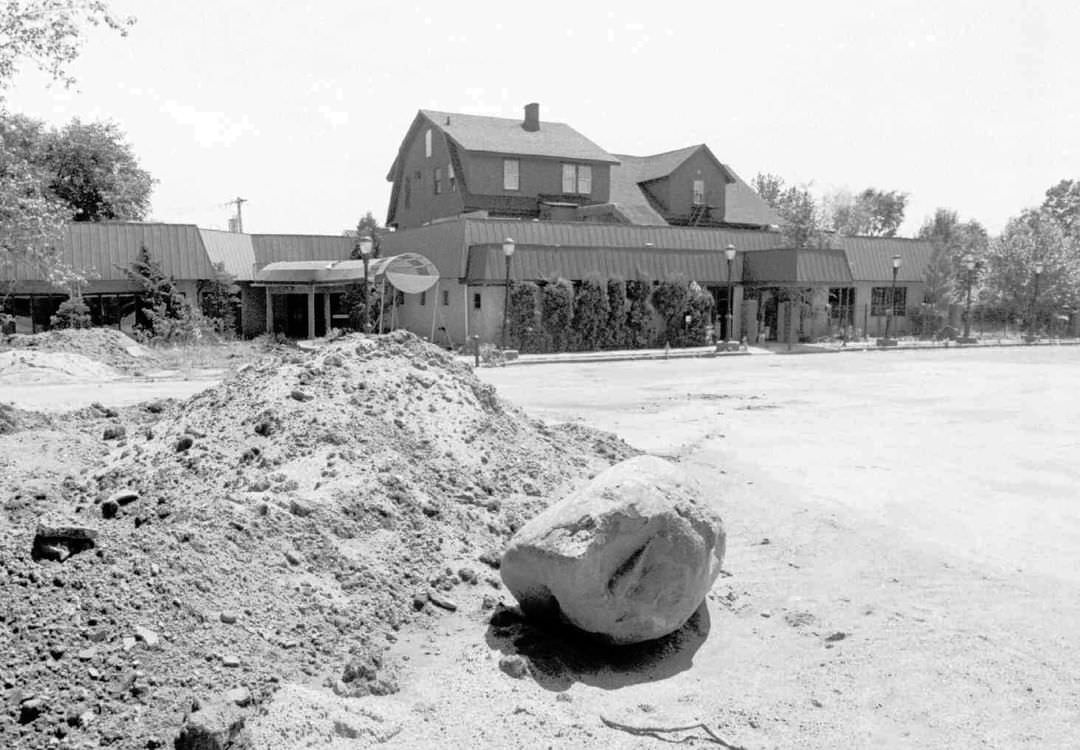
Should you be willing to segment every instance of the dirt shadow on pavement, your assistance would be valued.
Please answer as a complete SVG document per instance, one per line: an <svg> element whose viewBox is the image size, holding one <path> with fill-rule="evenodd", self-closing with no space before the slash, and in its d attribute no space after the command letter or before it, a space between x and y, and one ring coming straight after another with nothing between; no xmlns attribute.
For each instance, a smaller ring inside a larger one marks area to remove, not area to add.
<svg viewBox="0 0 1080 750"><path fill-rule="evenodd" d="M529 660L531 677L543 688L558 692L566 691L576 682L609 690L666 679L691 667L694 655L709 635L712 621L704 601L683 626L672 634L656 640L627 646L614 646L593 635L565 624L553 623L535 623L525 619L517 609L506 609L493 618L486 635L487 645L507 655L521 655Z"/></svg>

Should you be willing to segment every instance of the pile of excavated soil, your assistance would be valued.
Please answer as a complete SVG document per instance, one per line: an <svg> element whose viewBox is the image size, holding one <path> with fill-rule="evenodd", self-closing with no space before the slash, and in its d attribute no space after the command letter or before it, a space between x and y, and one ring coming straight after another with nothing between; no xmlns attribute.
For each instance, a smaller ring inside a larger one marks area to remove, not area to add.
<svg viewBox="0 0 1080 750"><path fill-rule="evenodd" d="M109 381L121 377L121 373L108 365L91 358L79 354L51 351L23 350L0 351L0 384L48 384L93 381Z"/></svg>
<svg viewBox="0 0 1080 750"><path fill-rule="evenodd" d="M24 481L0 500L0 632L0 682L6 702L0 716L0 748L93 747L142 748L171 746L186 713L224 691L240 687L252 697L252 712L284 682L333 686L341 695L394 692L395 678L379 657L402 625L454 606L454 588L495 592L501 584L490 566L513 531L555 496L632 452L616 437L575 426L547 427L498 399L463 363L406 333L379 337L346 336L314 352L289 351L272 354L186 401L152 404L112 414L87 409L70 422L105 453L86 470L29 491ZM76 529L79 543L55 540L70 530L42 530L36 561L31 555L41 515L47 510L53 521L98 530L89 547L90 531Z"/></svg>
<svg viewBox="0 0 1080 750"><path fill-rule="evenodd" d="M117 329L100 327L84 329L61 329L32 334L14 334L0 337L0 352L7 350L34 350L40 352L56 352L80 355L125 372L141 370L154 365L157 358L153 351L142 345Z"/></svg>

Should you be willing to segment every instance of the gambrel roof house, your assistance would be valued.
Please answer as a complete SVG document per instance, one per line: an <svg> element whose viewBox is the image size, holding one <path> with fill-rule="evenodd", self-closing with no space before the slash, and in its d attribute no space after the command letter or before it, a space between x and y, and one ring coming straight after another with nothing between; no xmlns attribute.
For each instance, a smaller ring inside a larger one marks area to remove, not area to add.
<svg viewBox="0 0 1080 750"><path fill-rule="evenodd" d="M774 211L727 165L722 164L704 144L649 156L613 155L565 123L541 121L538 103L526 105L523 120L420 110L406 134L386 179L393 183L386 225L400 229L422 226L434 220L475 213L491 217L664 226L669 225L763 228L779 223Z"/></svg>

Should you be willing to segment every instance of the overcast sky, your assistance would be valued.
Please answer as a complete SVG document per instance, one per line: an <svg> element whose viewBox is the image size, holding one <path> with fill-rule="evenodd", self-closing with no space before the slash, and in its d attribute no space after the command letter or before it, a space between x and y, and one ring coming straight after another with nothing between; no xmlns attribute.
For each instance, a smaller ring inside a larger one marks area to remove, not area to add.
<svg viewBox="0 0 1080 750"><path fill-rule="evenodd" d="M245 231L340 234L369 209L385 221L389 189L385 177L407 128L420 107L518 118L526 102L539 101L542 119L566 122L610 152L645 155L703 142L745 179L767 171L819 191L872 186L911 194L904 233L910 235L937 206L950 207L998 232L1011 215L1041 202L1045 189L1063 178L1080 178L1080 6L1069 1L921 2L831 1L813 2L479 2L435 3L269 0L111 0L113 10L139 19L128 38L93 30L73 71L80 81L77 90L48 85L40 74L24 71L8 95L9 108L61 124L72 117L113 119L127 134L142 164L159 181L153 196L153 219L226 228L231 197L243 196Z"/></svg>

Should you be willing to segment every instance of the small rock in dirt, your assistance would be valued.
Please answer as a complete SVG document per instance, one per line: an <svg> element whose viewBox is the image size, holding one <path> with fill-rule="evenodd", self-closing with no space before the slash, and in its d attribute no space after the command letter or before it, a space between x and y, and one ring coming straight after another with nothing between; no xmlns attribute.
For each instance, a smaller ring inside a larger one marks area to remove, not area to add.
<svg viewBox="0 0 1080 750"><path fill-rule="evenodd" d="M311 401L314 397L308 393L298 389L291 390L290 396L295 400L301 402Z"/></svg>
<svg viewBox="0 0 1080 750"><path fill-rule="evenodd" d="M844 632L839 631L828 635L825 639L826 642L837 642L846 639L848 636L848 634Z"/></svg>
<svg viewBox="0 0 1080 750"><path fill-rule="evenodd" d="M136 638L145 643L148 648L155 649L160 646L160 636L154 631L148 628L141 626L136 626L134 629Z"/></svg>
<svg viewBox="0 0 1080 750"><path fill-rule="evenodd" d="M224 750L234 746L241 736L246 718L245 712L234 703L224 700L218 700L200 708L185 718L183 727L174 742L174 750Z"/></svg>
<svg viewBox="0 0 1080 750"><path fill-rule="evenodd" d="M153 401L146 404L144 408L148 413L158 414L164 411L166 406L165 402L161 401Z"/></svg>
<svg viewBox="0 0 1080 750"><path fill-rule="evenodd" d="M313 511L311 507L292 497L289 502L289 508L290 512L299 517L303 518L311 515Z"/></svg>
<svg viewBox="0 0 1080 750"><path fill-rule="evenodd" d="M48 559L62 561L70 556L94 547L99 532L97 528L78 522L61 519L44 519L39 521L35 534L31 555L33 560Z"/></svg>
<svg viewBox="0 0 1080 750"><path fill-rule="evenodd" d="M251 695L249 690L245 687L237 687L225 692L224 699L229 702L241 707L245 707L251 704Z"/></svg>
<svg viewBox="0 0 1080 750"><path fill-rule="evenodd" d="M100 511L103 518L106 519L112 519L117 515L119 508L118 504L109 498L101 503Z"/></svg>
<svg viewBox="0 0 1080 750"><path fill-rule="evenodd" d="M285 558L290 565L297 566L301 565L304 559L297 553L293 551L287 550L284 553Z"/></svg>
<svg viewBox="0 0 1080 750"><path fill-rule="evenodd" d="M506 674L516 679L521 679L527 676L529 672L529 664L527 659L520 655L506 655L500 658L499 667Z"/></svg>
<svg viewBox="0 0 1080 750"><path fill-rule="evenodd" d="M116 440L126 436L126 428L121 425L108 426L103 430L102 437L103 440Z"/></svg>
<svg viewBox="0 0 1080 750"><path fill-rule="evenodd" d="M462 582L470 583L475 585L479 579L476 571L471 568L463 567L458 570L458 576Z"/></svg>
<svg viewBox="0 0 1080 750"><path fill-rule="evenodd" d="M497 551L489 550L483 553L479 556L478 560L494 569L499 569L501 565L501 555Z"/></svg>
<svg viewBox="0 0 1080 750"><path fill-rule="evenodd" d="M426 595L417 593L413 595L412 603L413 605L413 609L418 611L423 609L426 606L428 599Z"/></svg>
<svg viewBox="0 0 1080 750"><path fill-rule="evenodd" d="M81 661L89 661L93 659L97 654L97 649L93 647L81 650L77 654L77 658Z"/></svg>
<svg viewBox="0 0 1080 750"><path fill-rule="evenodd" d="M432 603L441 608L450 611L456 611L458 607L457 603L451 599L433 590L429 590L428 594L428 598Z"/></svg>
<svg viewBox="0 0 1080 750"><path fill-rule="evenodd" d="M113 493L106 502L111 501L122 507L130 504L139 500L139 495L137 492L129 490L124 490Z"/></svg>
<svg viewBox="0 0 1080 750"><path fill-rule="evenodd" d="M221 657L223 666L231 668L240 667L240 661L239 657L234 654L226 654Z"/></svg>
<svg viewBox="0 0 1080 750"><path fill-rule="evenodd" d="M186 452L191 448L194 442L193 438L188 435L183 435L175 441L174 448L175 452Z"/></svg>
<svg viewBox="0 0 1080 750"><path fill-rule="evenodd" d="M47 707L43 699L33 697L28 699L24 699L19 706L19 718L18 720L20 724L27 724L33 722L45 711Z"/></svg>
<svg viewBox="0 0 1080 750"><path fill-rule="evenodd" d="M230 611L222 611L220 614L220 619L222 623L229 624L233 624L237 622L238 616L236 612Z"/></svg>

